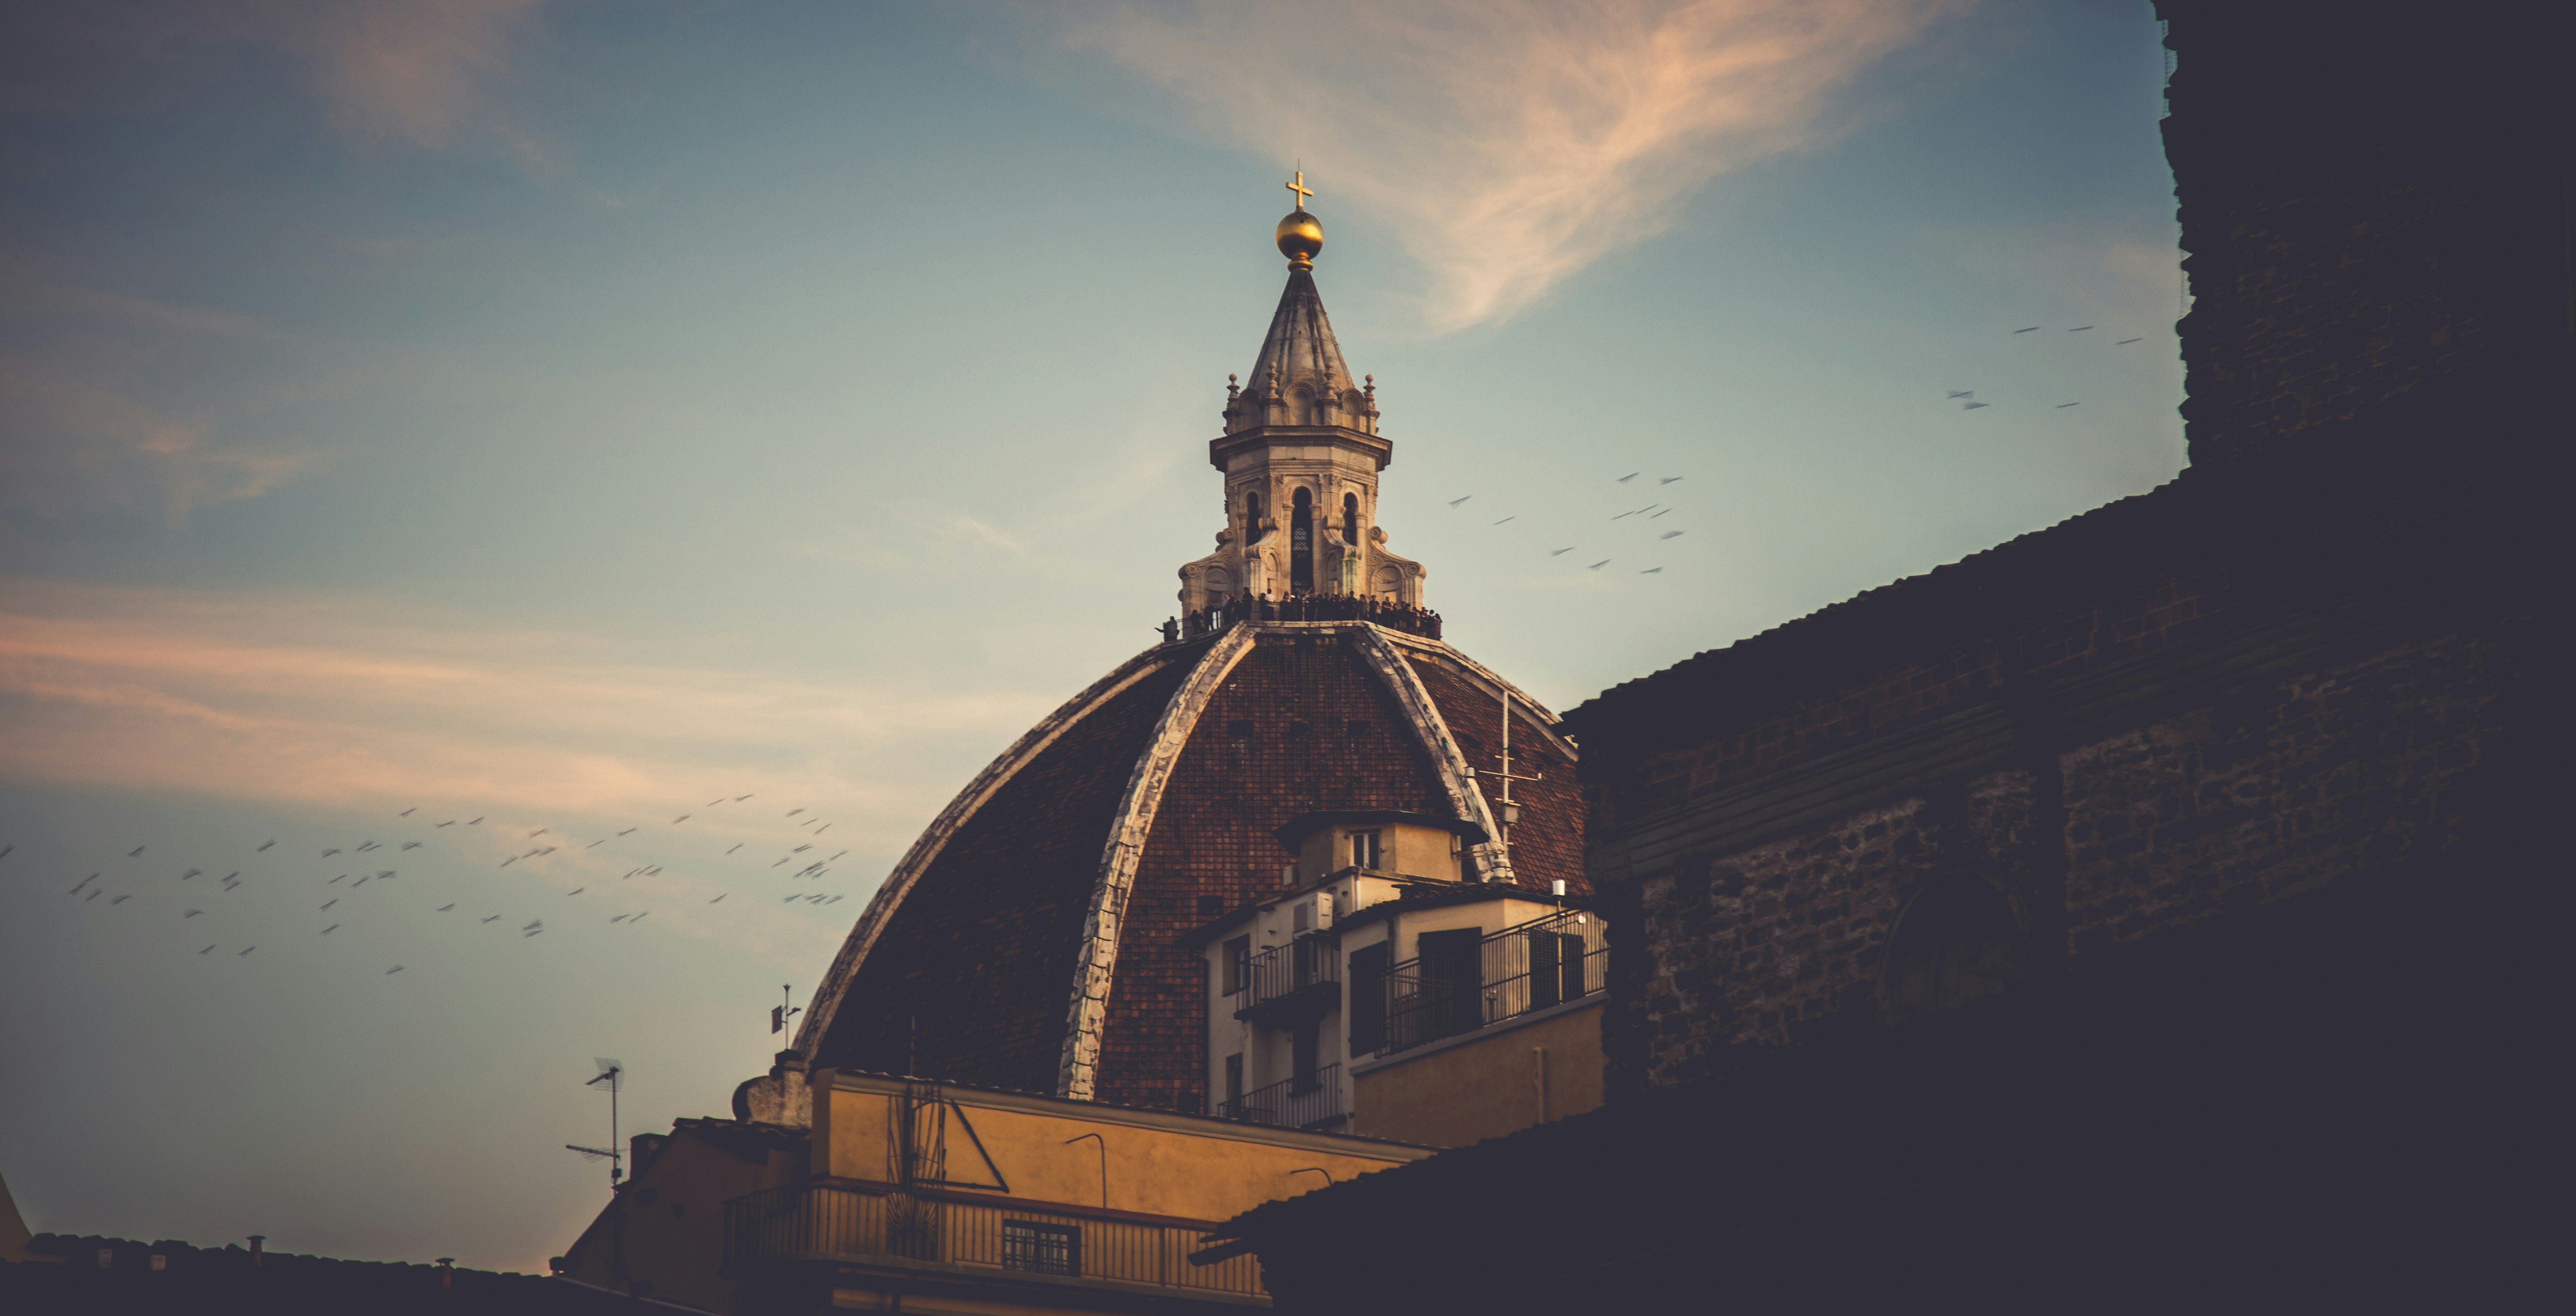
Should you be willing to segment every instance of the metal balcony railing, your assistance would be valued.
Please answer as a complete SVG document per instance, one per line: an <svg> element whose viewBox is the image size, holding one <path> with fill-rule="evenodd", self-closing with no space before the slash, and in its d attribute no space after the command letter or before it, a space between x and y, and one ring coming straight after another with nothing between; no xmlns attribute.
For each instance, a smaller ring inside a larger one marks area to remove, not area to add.
<svg viewBox="0 0 2576 1316"><path fill-rule="evenodd" d="M1385 1055L1465 1033L1606 989L1607 950L1599 918L1569 909L1483 937L1469 953L1422 957L1392 965L1384 978L1380 1006L1384 1012L1377 1055Z"/></svg>
<svg viewBox="0 0 2576 1316"><path fill-rule="evenodd" d="M1310 1079L1302 1081L1293 1078L1257 1089L1230 1100L1221 1098L1212 1100L1209 1114L1237 1121L1292 1128L1312 1128L1334 1123L1349 1112L1343 1099L1340 1064L1320 1067Z"/></svg>
<svg viewBox="0 0 2576 1316"><path fill-rule="evenodd" d="M1236 994L1238 1016L1312 989L1327 989L1336 998L1341 980L1339 953L1327 938L1306 935L1286 946L1267 949L1252 957L1246 967L1244 990Z"/></svg>
<svg viewBox="0 0 2576 1316"><path fill-rule="evenodd" d="M752 1275L762 1263L786 1258L915 1261L992 1270L998 1276L1060 1276L1163 1286L1178 1290L1265 1297L1257 1256L1246 1255L1202 1266L1190 1261L1208 1227L1161 1225L1028 1209L1005 1200L965 1202L918 1196L899 1189L822 1183L786 1186L733 1199L723 1204L723 1273L731 1278Z"/></svg>

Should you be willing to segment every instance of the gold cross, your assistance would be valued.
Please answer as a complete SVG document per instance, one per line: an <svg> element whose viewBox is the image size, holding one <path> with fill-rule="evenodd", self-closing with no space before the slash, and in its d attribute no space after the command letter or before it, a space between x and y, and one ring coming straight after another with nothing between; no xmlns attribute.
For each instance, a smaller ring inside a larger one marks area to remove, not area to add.
<svg viewBox="0 0 2576 1316"><path fill-rule="evenodd" d="M1302 186L1302 169L1295 172L1294 181L1284 186L1297 196L1296 209L1300 211L1304 210L1304 201L1315 193L1311 190Z"/></svg>

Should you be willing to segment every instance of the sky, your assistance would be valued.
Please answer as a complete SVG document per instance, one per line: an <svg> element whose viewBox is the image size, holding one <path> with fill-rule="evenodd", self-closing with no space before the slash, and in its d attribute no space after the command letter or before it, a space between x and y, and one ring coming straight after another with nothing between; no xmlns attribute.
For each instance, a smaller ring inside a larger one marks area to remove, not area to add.
<svg viewBox="0 0 2576 1316"><path fill-rule="evenodd" d="M1207 450L1230 373L1248 370L1286 273L1269 237L1301 169L1328 237L1315 274L1351 367L1377 378L1389 547L1424 563L1451 641L1555 707L2171 478L2183 463L2175 205L2158 135L2164 60L2149 4L1941 0L918 4L590 0L102 0L0 14L0 847L0 1168L32 1228L324 1253L541 1271L603 1204L606 1168L566 1149L613 1136L594 1061L624 1060L623 1135L727 1110L733 1085L767 1067L769 1006L804 1000L879 879L951 794L1036 718L1146 644L1224 516Z"/></svg>

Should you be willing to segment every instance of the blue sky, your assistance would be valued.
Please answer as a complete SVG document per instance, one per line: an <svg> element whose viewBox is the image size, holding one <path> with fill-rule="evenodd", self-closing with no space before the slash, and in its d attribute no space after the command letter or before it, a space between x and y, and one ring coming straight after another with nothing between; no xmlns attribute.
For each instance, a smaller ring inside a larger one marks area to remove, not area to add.
<svg viewBox="0 0 2576 1316"><path fill-rule="evenodd" d="M1393 549L1424 562L1452 641L1556 706L2169 478L2182 464L2173 198L2157 135L2162 56L2145 3L950 5L196 1L13 12L0 108L0 846L0 1051L0 1167L35 1227L220 1241L259 1231L293 1250L540 1268L597 1208L603 1175L559 1146L606 1136L591 1058L630 1061L629 1131L724 1105L769 1049L763 1015L784 982L802 999L885 868L952 792L1031 720L1142 645L1222 519L1206 451L1228 372L1247 369L1285 274L1268 236L1302 167L1329 237L1316 274L1353 368L1374 374L1394 452L1380 511Z"/></svg>

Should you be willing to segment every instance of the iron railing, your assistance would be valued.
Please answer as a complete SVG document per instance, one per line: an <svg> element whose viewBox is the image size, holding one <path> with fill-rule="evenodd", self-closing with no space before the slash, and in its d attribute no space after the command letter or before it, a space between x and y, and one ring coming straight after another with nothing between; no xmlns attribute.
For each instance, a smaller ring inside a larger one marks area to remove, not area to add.
<svg viewBox="0 0 2576 1316"><path fill-rule="evenodd" d="M1327 938L1303 935L1287 946L1267 949L1251 957L1246 968L1244 989L1236 994L1238 1011L1256 1010L1269 1003L1318 986L1331 986L1336 997L1341 979L1339 954Z"/></svg>
<svg viewBox="0 0 2576 1316"><path fill-rule="evenodd" d="M1232 1099L1212 1099L1209 1114L1230 1120L1291 1128L1310 1128L1331 1123L1347 1114L1341 1087L1339 1063L1319 1068L1310 1079L1301 1081L1293 1078L1242 1094Z"/></svg>
<svg viewBox="0 0 2576 1316"><path fill-rule="evenodd" d="M1389 1054L1467 1032L1606 989L1606 947L1600 920L1584 912L1568 909L1485 936L1470 950L1447 956L1422 956L1390 966L1382 982L1383 1028L1377 1055Z"/></svg>
<svg viewBox="0 0 2576 1316"><path fill-rule="evenodd" d="M1055 1275L1263 1297L1258 1256L1248 1255L1196 1266L1189 1255L1203 1247L1204 1227L1161 1225L1027 1209L1006 1200L965 1202L917 1196L897 1189L806 1183L755 1193L723 1203L723 1267L728 1276L748 1275L762 1260L786 1257L909 1260L991 1270L1000 1275Z"/></svg>

